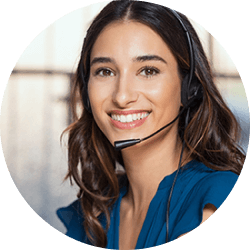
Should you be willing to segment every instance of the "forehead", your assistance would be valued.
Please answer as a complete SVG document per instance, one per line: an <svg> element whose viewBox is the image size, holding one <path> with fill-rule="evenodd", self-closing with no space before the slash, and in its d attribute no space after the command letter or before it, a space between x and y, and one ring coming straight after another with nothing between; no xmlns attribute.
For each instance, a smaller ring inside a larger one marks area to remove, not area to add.
<svg viewBox="0 0 250 250"><path fill-rule="evenodd" d="M120 56L124 58L134 58L135 56L139 56L143 54L154 54L159 55L163 57L173 57L173 56L169 48L160 35L148 26L138 22L132 21L122 21L112 23L105 27L98 37L92 49L91 54L91 58L98 56L109 56L118 57Z"/></svg>

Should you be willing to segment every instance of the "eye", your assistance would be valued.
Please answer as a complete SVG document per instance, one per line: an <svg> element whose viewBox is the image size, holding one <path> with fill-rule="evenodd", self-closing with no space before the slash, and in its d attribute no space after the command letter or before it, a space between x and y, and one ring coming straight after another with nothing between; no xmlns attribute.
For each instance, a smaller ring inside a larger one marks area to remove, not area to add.
<svg viewBox="0 0 250 250"><path fill-rule="evenodd" d="M160 72L157 68L149 66L147 66L140 70L139 74L148 78L158 74Z"/></svg>
<svg viewBox="0 0 250 250"><path fill-rule="evenodd" d="M101 69L97 69L95 73L96 76L107 77L114 76L114 74L110 69L106 68L99 68Z"/></svg>

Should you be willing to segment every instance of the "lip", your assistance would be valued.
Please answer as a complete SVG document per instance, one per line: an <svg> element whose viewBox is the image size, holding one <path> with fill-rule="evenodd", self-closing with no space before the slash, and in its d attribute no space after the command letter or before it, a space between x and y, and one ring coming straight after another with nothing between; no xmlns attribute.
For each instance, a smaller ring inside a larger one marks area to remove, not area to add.
<svg viewBox="0 0 250 250"><path fill-rule="evenodd" d="M132 129L140 126L146 121L149 116L149 115L143 118L144 119L136 120L131 122L123 123L119 121L113 120L110 116L110 120L111 122L116 128L121 129ZM123 111L113 112L112 110L112 114L126 115L130 114L146 112L144 111L140 111L134 110L136 111Z"/></svg>
<svg viewBox="0 0 250 250"><path fill-rule="evenodd" d="M108 113L110 114L125 115L140 113L151 113L147 110L129 110L125 111L117 110L112 110L112 111Z"/></svg>

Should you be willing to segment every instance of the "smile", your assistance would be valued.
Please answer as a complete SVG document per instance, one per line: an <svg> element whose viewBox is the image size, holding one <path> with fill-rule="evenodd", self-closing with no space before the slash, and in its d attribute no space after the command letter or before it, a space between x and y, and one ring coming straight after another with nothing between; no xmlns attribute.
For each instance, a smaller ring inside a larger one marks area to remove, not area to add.
<svg viewBox="0 0 250 250"><path fill-rule="evenodd" d="M120 115L112 114L111 117L113 120L118 121L123 123L127 123L142 119L148 116L149 114L148 112L144 112L144 113L131 114L127 115Z"/></svg>
<svg viewBox="0 0 250 250"><path fill-rule="evenodd" d="M114 126L120 129L130 129L141 126L146 120L150 113L148 112L138 112L138 114L135 110L132 114L132 112L129 113L124 111L122 115L121 113L123 112L119 112L121 114L116 113L111 113L110 118L111 116L111 121Z"/></svg>

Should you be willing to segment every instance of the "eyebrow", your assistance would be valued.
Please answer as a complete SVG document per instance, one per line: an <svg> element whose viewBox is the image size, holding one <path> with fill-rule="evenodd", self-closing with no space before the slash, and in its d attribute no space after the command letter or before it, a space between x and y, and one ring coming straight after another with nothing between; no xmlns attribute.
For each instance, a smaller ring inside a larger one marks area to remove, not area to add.
<svg viewBox="0 0 250 250"><path fill-rule="evenodd" d="M92 64L101 63L114 63L114 60L108 57L95 57L91 62L90 66L94 65Z"/></svg>
<svg viewBox="0 0 250 250"><path fill-rule="evenodd" d="M168 63L161 57L157 55L142 55L144 56L139 56L134 58L133 61L139 62L152 61L160 61L166 64Z"/></svg>
<svg viewBox="0 0 250 250"><path fill-rule="evenodd" d="M153 61L160 61L166 64L168 63L161 57L157 55L144 55L142 56L138 56L134 58L133 59L134 62L138 62ZM95 57L91 62L90 66L94 65L92 64L101 63L115 63L115 62L112 58L108 57Z"/></svg>

